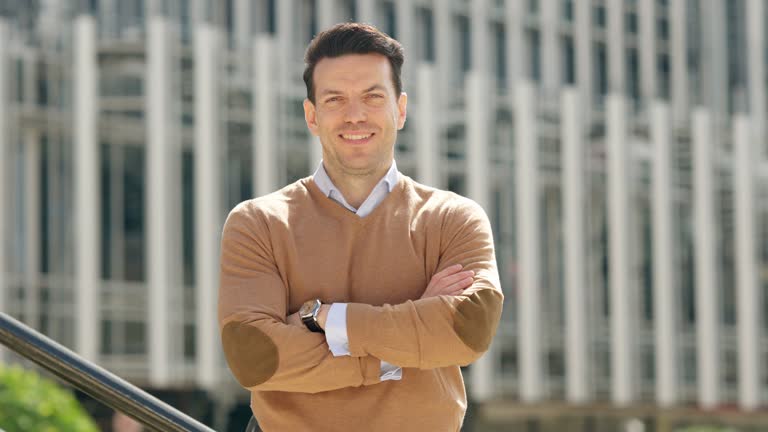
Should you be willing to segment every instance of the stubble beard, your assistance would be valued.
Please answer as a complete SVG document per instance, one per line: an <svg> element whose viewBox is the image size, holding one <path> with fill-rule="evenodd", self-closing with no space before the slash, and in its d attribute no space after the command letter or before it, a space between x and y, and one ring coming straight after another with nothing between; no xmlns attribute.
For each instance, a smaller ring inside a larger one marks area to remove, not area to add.
<svg viewBox="0 0 768 432"><path fill-rule="evenodd" d="M336 168L340 171L341 174L350 177L360 178L372 176L377 174L379 170L381 170L386 163L386 161L382 159L377 159L370 165L358 168L344 162L342 158L337 158L335 161Z"/></svg>
<svg viewBox="0 0 768 432"><path fill-rule="evenodd" d="M394 154L394 142L392 148L387 154L381 157L373 156L375 158L370 165L362 167L356 167L350 163L346 163L344 157L339 152L333 151L330 153L334 156L329 160L324 157L324 161L331 163L331 169L338 172L341 175L354 178L361 178L373 176L378 174L378 171L388 167L392 162Z"/></svg>

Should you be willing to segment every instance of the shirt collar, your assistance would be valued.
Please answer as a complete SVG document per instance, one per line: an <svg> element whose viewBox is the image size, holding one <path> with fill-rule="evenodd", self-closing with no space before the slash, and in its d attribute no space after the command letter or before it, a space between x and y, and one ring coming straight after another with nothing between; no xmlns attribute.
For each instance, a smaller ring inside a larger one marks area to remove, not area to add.
<svg viewBox="0 0 768 432"><path fill-rule="evenodd" d="M322 159L313 175L313 179L315 183L325 196L329 196L335 191L337 194L342 195L340 191L331 180L324 168ZM385 175L377 184L374 189L378 188L382 183L386 184L388 192L391 192L398 182L399 178L396 162L393 160L391 166Z"/></svg>

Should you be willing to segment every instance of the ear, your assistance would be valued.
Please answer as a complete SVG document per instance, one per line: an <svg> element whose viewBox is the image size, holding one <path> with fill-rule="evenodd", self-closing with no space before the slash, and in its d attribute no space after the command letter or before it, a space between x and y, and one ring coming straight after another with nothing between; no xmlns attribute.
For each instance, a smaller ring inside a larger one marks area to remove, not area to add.
<svg viewBox="0 0 768 432"><path fill-rule="evenodd" d="M304 110L305 120L309 130L314 136L318 136L318 128L316 116L316 110L314 104L308 99L303 100L303 106Z"/></svg>
<svg viewBox="0 0 768 432"><path fill-rule="evenodd" d="M398 113L397 126L398 130L402 129L405 125L407 110L407 94L403 91L398 98Z"/></svg>

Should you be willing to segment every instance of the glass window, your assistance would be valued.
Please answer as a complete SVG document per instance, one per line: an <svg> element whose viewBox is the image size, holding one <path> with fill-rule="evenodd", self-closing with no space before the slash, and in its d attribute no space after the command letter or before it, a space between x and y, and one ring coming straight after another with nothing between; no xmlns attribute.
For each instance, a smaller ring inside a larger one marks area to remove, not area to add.
<svg viewBox="0 0 768 432"><path fill-rule="evenodd" d="M626 63L627 85L627 92L636 105L640 100L640 81L639 58L638 50L635 48L631 48L626 51Z"/></svg>
<svg viewBox="0 0 768 432"><path fill-rule="evenodd" d="M466 148L465 142L466 138L466 132L463 124L450 126L445 132L444 146L445 157L449 159L464 159Z"/></svg>
<svg viewBox="0 0 768 432"><path fill-rule="evenodd" d="M182 211L183 236L182 240L183 248L183 280L185 286L193 286L195 283L195 240L194 235L195 211L194 202L195 198L194 189L194 155L192 151L188 149L183 151L182 156Z"/></svg>
<svg viewBox="0 0 768 432"><path fill-rule="evenodd" d="M37 93L36 98L37 96L36 104L42 106L48 105L48 89L49 83L47 79L47 74L48 64L45 62L39 62L37 65L37 75L36 79Z"/></svg>
<svg viewBox="0 0 768 432"><path fill-rule="evenodd" d="M228 144L227 149L228 155L227 168L224 174L226 185L228 192L227 197L226 208L232 208L241 201L252 197L252 172L251 129L250 125L246 124L230 121L226 123Z"/></svg>
<svg viewBox="0 0 768 432"><path fill-rule="evenodd" d="M112 96L142 96L144 92L143 85L143 77L139 76L133 76L121 74L108 73L104 73L99 82L101 96L109 97Z"/></svg>
<svg viewBox="0 0 768 432"><path fill-rule="evenodd" d="M268 11L267 16L267 28L269 33L273 35L276 34L277 28L276 4L276 0L267 0L267 7Z"/></svg>
<svg viewBox="0 0 768 432"><path fill-rule="evenodd" d="M700 36L702 28L701 18L701 12L697 2L689 2L685 5L689 7L686 19L686 34L685 39L687 43L686 58L689 81L688 91L691 105L703 104L704 97L704 93L701 89L702 73L702 44Z"/></svg>
<svg viewBox="0 0 768 432"><path fill-rule="evenodd" d="M191 28L190 5L190 0L179 0L179 16L178 21L180 25L180 29L181 37L182 42L187 43L191 41Z"/></svg>
<svg viewBox="0 0 768 432"><path fill-rule="evenodd" d="M693 236L692 211L690 203L680 203L676 205L676 225L681 228L678 232L677 240L678 250L679 273L678 273L681 290L681 310L682 322L686 328L690 328L695 324L695 270L694 266L695 256L695 250L693 240Z"/></svg>
<svg viewBox="0 0 768 432"><path fill-rule="evenodd" d="M471 67L471 45L470 24L468 16L461 16L457 17L457 27L459 35L460 63L461 72L469 71Z"/></svg>
<svg viewBox="0 0 768 432"><path fill-rule="evenodd" d="M342 20L357 21L357 9L356 0L346 0L342 6Z"/></svg>
<svg viewBox="0 0 768 432"><path fill-rule="evenodd" d="M658 93L660 97L669 100L671 97L671 73L669 56L666 54L662 54L658 56Z"/></svg>
<svg viewBox="0 0 768 432"><path fill-rule="evenodd" d="M562 6L561 10L563 19L568 22L572 22L574 18L574 7L573 9L574 4L573 0L562 0Z"/></svg>
<svg viewBox="0 0 768 432"><path fill-rule="evenodd" d="M113 332L113 320L103 319L101 322L101 350L101 354L113 354L115 349L113 345L115 339Z"/></svg>
<svg viewBox="0 0 768 432"><path fill-rule="evenodd" d="M465 195L466 191L465 176L461 173L452 173L448 175L448 183L447 187L449 191L453 192L460 195Z"/></svg>
<svg viewBox="0 0 768 432"><path fill-rule="evenodd" d="M653 307L653 264L652 219L650 197L646 195L638 199L640 226L638 227L640 231L640 242L635 246L639 249L638 253L640 257L640 265L638 279L641 285L642 307L642 316L649 324L653 320L655 315ZM646 166L645 170L649 175L650 167ZM649 187L649 184L645 184L644 187Z"/></svg>
<svg viewBox="0 0 768 432"><path fill-rule="evenodd" d="M575 56L575 48L573 38L570 36L564 36L562 42L561 47L562 45L564 64L563 63L564 73L564 82L567 84L575 84L576 75Z"/></svg>
<svg viewBox="0 0 768 432"><path fill-rule="evenodd" d="M721 269L719 285L721 292L721 323L732 325L736 324L735 259L734 241L735 235L733 200L733 192L729 186L733 180L730 173L721 173L717 180L721 187L718 193L717 201L719 205L717 219L719 254L719 265Z"/></svg>
<svg viewBox="0 0 768 432"><path fill-rule="evenodd" d="M145 275L145 189L145 148L136 146L125 146L123 179L124 185L124 197L123 206L124 210L123 223L125 239L125 280L132 281L145 281Z"/></svg>
<svg viewBox="0 0 768 432"><path fill-rule="evenodd" d="M762 57L764 60L764 76L763 78L765 82L768 82L768 43L763 43L763 50ZM762 36L764 41L768 39L768 25L762 25L763 32ZM768 7L764 7L763 10L764 14L762 23L768 23Z"/></svg>
<svg viewBox="0 0 768 432"><path fill-rule="evenodd" d="M384 27L382 30L397 40L397 37L396 14L395 6L393 2L384 2L381 6L381 11L380 15L384 18Z"/></svg>
<svg viewBox="0 0 768 432"><path fill-rule="evenodd" d="M662 17L657 20L657 38L664 40L669 40L669 23L666 18Z"/></svg>
<svg viewBox="0 0 768 432"><path fill-rule="evenodd" d="M594 76L593 74L594 83L593 87L598 97L596 100L601 101L603 96L608 93L608 81L607 58L607 49L605 44L601 42L595 43L594 50L595 55Z"/></svg>
<svg viewBox="0 0 768 432"><path fill-rule="evenodd" d="M317 17L315 2L310 0L303 0L293 5L298 9L294 20L298 20L297 29L295 33L298 42L299 42L302 49L313 39L317 32Z"/></svg>
<svg viewBox="0 0 768 432"><path fill-rule="evenodd" d="M638 15L634 12L628 12L625 17L626 25L626 29L627 33L632 34L638 34Z"/></svg>
<svg viewBox="0 0 768 432"><path fill-rule="evenodd" d="M125 324L125 331L124 335L125 339L125 354L145 354L147 350L146 335L146 323L139 321L127 321Z"/></svg>
<svg viewBox="0 0 768 432"><path fill-rule="evenodd" d="M18 224L18 230L11 231L11 250L17 253L12 253L10 257L12 262L10 268L12 272L14 271L20 274L24 272L25 264L24 259L26 255L26 245L24 239L24 233L26 221L24 210L25 184L23 171L24 163L23 145L15 139L10 141L20 150L11 155L13 162L11 186L11 199L14 200L10 210L12 214L10 219Z"/></svg>
<svg viewBox="0 0 768 432"><path fill-rule="evenodd" d="M539 83L541 79L540 60L541 55L540 50L540 36L538 30L531 30L527 32L527 36L529 49L529 62L530 68L529 72L531 79Z"/></svg>
<svg viewBox="0 0 768 432"><path fill-rule="evenodd" d="M744 112L748 111L747 90L747 73L746 30L743 24L746 19L746 13L743 2L730 1L726 3L726 41L728 66L727 70L728 80L728 100L730 112Z"/></svg>
<svg viewBox="0 0 768 432"><path fill-rule="evenodd" d="M51 237L50 229L51 217L51 207L49 198L50 190L49 183L51 179L49 171L51 167L51 143L49 142L48 135L45 134L41 136L40 189L41 197L40 203L41 239L40 248L41 256L40 269L41 273L49 273L51 270L50 265L51 247L50 249Z"/></svg>
<svg viewBox="0 0 768 432"><path fill-rule="evenodd" d="M606 26L606 11L605 7L601 5L598 5L593 8L593 20L596 27L605 28Z"/></svg>
<svg viewBox="0 0 768 432"><path fill-rule="evenodd" d="M494 24L493 28L495 55L492 60L494 63L494 68L498 87L502 88L506 87L506 62L507 58L506 49L506 35L504 26L500 24Z"/></svg>
<svg viewBox="0 0 768 432"><path fill-rule="evenodd" d="M655 355L653 348L645 346L641 350L641 354L640 358L642 371L641 382L643 387L652 387L653 383L655 383Z"/></svg>
<svg viewBox="0 0 768 432"><path fill-rule="evenodd" d="M761 228L758 238L759 249L758 256L758 271L760 283L764 293L768 292L768 208L764 208L759 212L759 216L756 218L756 222ZM762 295L763 301L763 323L764 327L768 332L768 295ZM768 185L757 186L763 190L762 197L758 197L757 202L768 203Z"/></svg>
<svg viewBox="0 0 768 432"><path fill-rule="evenodd" d="M435 61L434 27L432 10L427 8L419 8L417 14L421 23L421 31L419 32L421 36L420 42L421 58L426 61L431 62Z"/></svg>
<svg viewBox="0 0 768 432"><path fill-rule="evenodd" d="M235 47L235 24L234 20L235 8L233 0L226 0L223 2L224 14L224 28L226 35L226 41L230 50Z"/></svg>
<svg viewBox="0 0 768 432"><path fill-rule="evenodd" d="M17 59L16 62L16 101L20 104L24 103L24 99L25 97L24 93L25 83L26 79L25 78L24 64L22 59Z"/></svg>
<svg viewBox="0 0 768 432"><path fill-rule="evenodd" d="M737 385L738 379L738 355L734 349L728 349L723 354L722 361L722 381L727 389L733 389Z"/></svg>
<svg viewBox="0 0 768 432"><path fill-rule="evenodd" d="M99 0L75 0L73 9L76 14L82 14L80 13L97 15L99 10ZM0 2L0 8L2 8L4 2ZM5 2L9 3L13 4L13 2Z"/></svg>
<svg viewBox="0 0 768 432"><path fill-rule="evenodd" d="M528 0L528 10L529 14L534 15L538 14L539 10L539 1L537 0ZM550 0L545 0L548 1Z"/></svg>
<svg viewBox="0 0 768 432"><path fill-rule="evenodd" d="M551 381L559 381L561 384L565 374L565 360L563 351L559 349L550 349L546 351L547 365L547 372Z"/></svg>
<svg viewBox="0 0 768 432"><path fill-rule="evenodd" d="M563 269L564 265L562 252L563 248L562 229L562 198L558 184L541 187L538 201L540 222L539 233L540 244L539 252L541 267L540 281L541 285L540 294L543 315L548 317L542 324L542 332L552 338L563 333L565 304L564 299ZM563 377L562 352L554 351L550 347L548 357L550 377Z"/></svg>
<svg viewBox="0 0 768 432"><path fill-rule="evenodd" d="M116 3L118 12L117 15L119 31L120 35L129 39L137 39L143 34L145 21L144 12L144 4L143 0L122 0Z"/></svg>
<svg viewBox="0 0 768 432"><path fill-rule="evenodd" d="M113 277L111 265L112 261L112 252L114 245L111 238L112 230L112 219L114 216L112 210L111 194L112 178L111 153L112 147L103 142L100 147L101 170L100 174L101 178L100 198L101 214L101 277L105 279L109 279Z"/></svg>
<svg viewBox="0 0 768 432"><path fill-rule="evenodd" d="M683 355L683 364L686 366L681 368L682 369L683 381L687 384L695 384L697 380L697 368L698 364L697 359L697 354L695 349L688 348L684 348Z"/></svg>
<svg viewBox="0 0 768 432"><path fill-rule="evenodd" d="M185 324L183 328L183 348L184 358L187 360L194 360L196 356L196 327L192 324Z"/></svg>

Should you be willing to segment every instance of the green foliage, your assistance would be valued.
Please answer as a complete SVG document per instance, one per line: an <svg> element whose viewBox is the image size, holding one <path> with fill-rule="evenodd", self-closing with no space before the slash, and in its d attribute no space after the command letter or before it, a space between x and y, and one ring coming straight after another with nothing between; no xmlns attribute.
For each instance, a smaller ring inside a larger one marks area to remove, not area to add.
<svg viewBox="0 0 768 432"><path fill-rule="evenodd" d="M98 432L96 425L84 410L72 393L62 388L52 381L40 377L37 373L25 370L18 366L7 366L0 363L0 430L7 432L66 432L70 431L83 432Z"/></svg>

